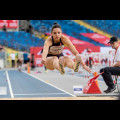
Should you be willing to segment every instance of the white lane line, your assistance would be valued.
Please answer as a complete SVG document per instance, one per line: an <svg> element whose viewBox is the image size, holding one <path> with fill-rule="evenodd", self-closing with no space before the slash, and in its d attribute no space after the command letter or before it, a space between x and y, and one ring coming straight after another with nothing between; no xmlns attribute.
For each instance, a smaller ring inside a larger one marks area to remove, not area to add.
<svg viewBox="0 0 120 120"><path fill-rule="evenodd" d="M11 98L15 98L14 97L12 89L11 84L8 73L6 70L6 75L7 79L10 92Z"/></svg>
<svg viewBox="0 0 120 120"><path fill-rule="evenodd" d="M23 71L22 72L28 75L34 77L32 78L36 78L36 79L41 81L55 88L68 94L74 97L76 96L66 91L55 86L49 83L48 83L41 79L33 75L27 73Z"/></svg>

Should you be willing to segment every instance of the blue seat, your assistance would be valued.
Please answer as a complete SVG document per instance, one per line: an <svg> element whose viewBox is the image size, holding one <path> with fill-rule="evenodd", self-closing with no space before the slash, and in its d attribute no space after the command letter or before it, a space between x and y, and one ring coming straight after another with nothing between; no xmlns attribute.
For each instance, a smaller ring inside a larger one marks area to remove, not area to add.
<svg viewBox="0 0 120 120"><path fill-rule="evenodd" d="M11 47L15 49L27 49L32 46L36 46L37 43L39 46L39 42L37 39L36 41L34 40L38 37L35 37L35 36L28 33L21 31L23 32L6 32L6 33L2 31L0 33L0 39L1 37L0 42L2 45L8 45L8 47ZM42 39L40 40L44 42L44 40Z"/></svg>
<svg viewBox="0 0 120 120"><path fill-rule="evenodd" d="M120 20L83 20L86 22L104 31L110 34L119 38L120 36L119 31L120 33Z"/></svg>

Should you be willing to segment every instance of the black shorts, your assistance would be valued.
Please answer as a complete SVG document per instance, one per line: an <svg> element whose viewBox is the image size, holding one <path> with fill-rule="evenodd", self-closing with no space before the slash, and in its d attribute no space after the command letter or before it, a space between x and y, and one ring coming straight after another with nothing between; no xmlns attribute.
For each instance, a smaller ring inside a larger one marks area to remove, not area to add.
<svg viewBox="0 0 120 120"><path fill-rule="evenodd" d="M28 62L30 62L30 59L28 57Z"/></svg>
<svg viewBox="0 0 120 120"><path fill-rule="evenodd" d="M57 55L48 54L47 57L51 57L55 56L59 58L58 59L62 56L64 56L62 52L61 54Z"/></svg>
<svg viewBox="0 0 120 120"><path fill-rule="evenodd" d="M28 60L24 60L24 64L27 64L28 62Z"/></svg>

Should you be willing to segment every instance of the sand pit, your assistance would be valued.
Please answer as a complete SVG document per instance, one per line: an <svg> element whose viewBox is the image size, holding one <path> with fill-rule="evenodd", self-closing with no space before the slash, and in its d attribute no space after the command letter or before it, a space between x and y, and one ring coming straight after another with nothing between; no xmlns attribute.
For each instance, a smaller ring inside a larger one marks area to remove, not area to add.
<svg viewBox="0 0 120 120"><path fill-rule="evenodd" d="M51 98L53 97L47 98L1 98L0 100L118 100L118 97L93 97L95 96L91 97L92 96L88 97L59 97Z"/></svg>

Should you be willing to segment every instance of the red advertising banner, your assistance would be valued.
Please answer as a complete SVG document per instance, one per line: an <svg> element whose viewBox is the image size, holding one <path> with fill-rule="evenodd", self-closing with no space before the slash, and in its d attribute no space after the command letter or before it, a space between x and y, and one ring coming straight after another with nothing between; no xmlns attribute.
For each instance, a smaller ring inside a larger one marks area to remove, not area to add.
<svg viewBox="0 0 120 120"><path fill-rule="evenodd" d="M40 51L44 48L42 47L31 47L30 49L30 53L35 55L33 56L36 58L40 58L42 53L42 51Z"/></svg>
<svg viewBox="0 0 120 120"><path fill-rule="evenodd" d="M100 52L100 46L92 46L88 47L82 46L84 47L79 47L77 46L76 48L77 50L80 54L85 53L88 48L91 52ZM65 47L63 50L63 54L66 55L72 55L72 52L68 49L70 48Z"/></svg>
<svg viewBox="0 0 120 120"><path fill-rule="evenodd" d="M41 62L42 52L43 47L31 47L30 49L30 53L33 54L34 54L35 62L34 64L38 66L42 66Z"/></svg>
<svg viewBox="0 0 120 120"><path fill-rule="evenodd" d="M17 30L18 26L18 20L0 20L0 28L4 28L3 27L5 24L6 28L16 28Z"/></svg>
<svg viewBox="0 0 120 120"><path fill-rule="evenodd" d="M105 46L110 46L108 43L110 39L110 38L107 37L103 35L96 33L80 33L80 34L93 40L102 44L107 45Z"/></svg>
<svg viewBox="0 0 120 120"><path fill-rule="evenodd" d="M62 34L69 38L73 45L78 46L94 46L94 44L81 40L78 39L73 37L66 34Z"/></svg>
<svg viewBox="0 0 120 120"><path fill-rule="evenodd" d="M81 55L82 53L86 52L86 49L88 49L92 52L100 52L100 46L94 46L86 47L82 46L84 47L76 47L76 48Z"/></svg>

